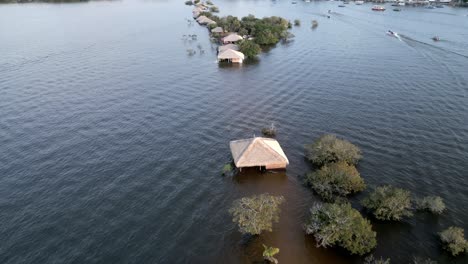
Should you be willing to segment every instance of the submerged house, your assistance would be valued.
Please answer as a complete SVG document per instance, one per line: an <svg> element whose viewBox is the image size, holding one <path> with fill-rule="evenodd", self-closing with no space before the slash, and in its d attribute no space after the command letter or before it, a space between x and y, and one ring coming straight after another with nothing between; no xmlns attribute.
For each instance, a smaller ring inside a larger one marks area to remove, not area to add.
<svg viewBox="0 0 468 264"><path fill-rule="evenodd" d="M232 34L231 34L223 38L222 40L224 44L233 43L234 43L243 39L243 37L238 35L239 34L234 33Z"/></svg>
<svg viewBox="0 0 468 264"><path fill-rule="evenodd" d="M216 24L216 22L205 16L199 16L196 20L199 24L206 25Z"/></svg>
<svg viewBox="0 0 468 264"><path fill-rule="evenodd" d="M218 55L218 62L222 61L226 61L234 63L243 63L243 61L245 58L244 54L238 51L236 51L232 49L228 49L221 52Z"/></svg>
<svg viewBox="0 0 468 264"><path fill-rule="evenodd" d="M224 33L224 31L222 27L217 27L211 30L212 33L216 33L219 34Z"/></svg>
<svg viewBox="0 0 468 264"><path fill-rule="evenodd" d="M219 46L218 48L218 52L221 53L229 49L236 50L234 51L239 51L239 46L234 44L226 44L228 45Z"/></svg>
<svg viewBox="0 0 468 264"><path fill-rule="evenodd" d="M258 167L268 169L284 169L289 163L288 159L279 144L275 139L259 137L254 137L254 138L231 141L230 144L230 148L235 164L237 168L252 167Z"/></svg>

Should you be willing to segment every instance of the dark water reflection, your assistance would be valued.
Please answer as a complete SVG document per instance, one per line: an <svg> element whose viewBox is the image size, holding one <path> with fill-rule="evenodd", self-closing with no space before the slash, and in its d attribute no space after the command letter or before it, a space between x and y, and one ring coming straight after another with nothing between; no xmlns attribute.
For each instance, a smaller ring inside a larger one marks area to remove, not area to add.
<svg viewBox="0 0 468 264"><path fill-rule="evenodd" d="M336 8L336 2L299 3L293 6L287 1L216 1L223 14L246 15L251 12L258 16L275 15L302 20L302 26L293 28L294 42L279 45L260 56L259 61L238 66L219 66L216 61L216 46L209 41L206 29L185 20L191 16L191 8L178 1L123 1L52 5L48 4L0 5L0 236L0 263L249 263L261 261L262 243L280 248L279 263L359 263L360 259L333 248L316 248L313 239L302 231L308 209L317 199L302 183L302 175L313 168L304 160L304 145L325 133L333 133L350 140L363 150L364 157L358 168L369 187L385 184L408 188L416 195L441 195L449 208L441 217L420 212L399 224L371 220L378 236L377 256L390 257L393 263L407 263L415 256L430 257L441 263L467 263L466 257L453 258L441 251L435 234L452 224L468 229L468 182L468 115L467 90L468 22L466 9L429 10L409 7L400 12L370 12L370 5ZM230 160L228 141L260 134L261 128L274 122L278 130L278 139L291 162L286 172L262 173L248 170L234 177L221 177L221 166ZM238 232L228 213L232 201L240 197L265 192L285 196L281 217L273 231L248 241ZM359 202L368 191L350 198L352 205L361 210ZM384 35L389 28L403 35L401 41ZM198 50L198 44L206 53L187 56L187 49ZM438 34L443 40L435 44L429 39ZM320 22L316 29L310 28L312 19ZM197 40L186 40L188 34L197 34ZM330 20L324 16L330 8L333 12Z"/></svg>

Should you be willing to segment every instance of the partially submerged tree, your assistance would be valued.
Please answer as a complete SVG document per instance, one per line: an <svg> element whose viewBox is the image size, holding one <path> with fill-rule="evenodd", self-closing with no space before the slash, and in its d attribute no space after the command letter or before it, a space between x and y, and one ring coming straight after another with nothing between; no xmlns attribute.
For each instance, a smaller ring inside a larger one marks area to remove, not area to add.
<svg viewBox="0 0 468 264"><path fill-rule="evenodd" d="M353 254L363 255L369 252L376 247L376 232L373 231L369 221L362 217L362 215L348 203L336 204L338 203L316 203L310 210L309 220L304 227L307 234L313 234L318 246L326 247L331 246L339 246L344 248Z"/></svg>
<svg viewBox="0 0 468 264"><path fill-rule="evenodd" d="M328 163L342 161L346 162L350 164L357 164L361 157L361 152L359 148L348 141L338 138L334 135L328 134L322 136L312 144L306 146L307 156L308 159L315 164L321 166Z"/></svg>
<svg viewBox="0 0 468 264"><path fill-rule="evenodd" d="M430 211L432 213L437 214L441 214L446 208L442 198L438 196L427 196L423 198L416 201L416 203L417 209Z"/></svg>
<svg viewBox="0 0 468 264"><path fill-rule="evenodd" d="M193 5L193 2L189 0L190 1L186 1L185 4L186 5Z"/></svg>
<svg viewBox="0 0 468 264"><path fill-rule="evenodd" d="M462 228L453 226L439 233L439 236L443 244L444 249L448 251L454 256L455 256L461 253L468 252L468 242L464 237L464 231Z"/></svg>
<svg viewBox="0 0 468 264"><path fill-rule="evenodd" d="M263 194L250 197L244 197L235 201L229 211L229 212L233 217L233 221L238 224L240 233L257 235L265 230L271 232L273 223L279 221L280 208L279 207L284 200L284 196L275 196L267 194Z"/></svg>
<svg viewBox="0 0 468 264"><path fill-rule="evenodd" d="M318 170L307 174L306 183L310 185L314 191L326 200L333 200L334 196L345 196L349 194L361 191L365 189L365 184L359 173L353 165L350 165L345 162L341 161L342 162L332 163L324 166Z"/></svg>
<svg viewBox="0 0 468 264"><path fill-rule="evenodd" d="M266 127L262 128L262 130L261 131L264 136L271 137L275 137L276 135L277 130L273 122L270 126L271 127Z"/></svg>
<svg viewBox="0 0 468 264"><path fill-rule="evenodd" d="M249 40L243 40L239 45L239 50L248 58L255 58L261 51L261 49L259 45L253 41Z"/></svg>
<svg viewBox="0 0 468 264"><path fill-rule="evenodd" d="M212 6L209 8L210 12L217 13L219 12L219 8L215 6Z"/></svg>
<svg viewBox="0 0 468 264"><path fill-rule="evenodd" d="M263 244L264 249L263 254L264 259L269 262L277 264L278 262L278 261L274 256L280 252L279 248L271 247L267 247L267 246Z"/></svg>
<svg viewBox="0 0 468 264"><path fill-rule="evenodd" d="M295 19L294 21L294 25L296 26L300 26L301 23L299 19Z"/></svg>
<svg viewBox="0 0 468 264"><path fill-rule="evenodd" d="M222 175L226 175L230 174L233 170L233 167L231 163L228 163L224 165L222 171Z"/></svg>
<svg viewBox="0 0 468 264"><path fill-rule="evenodd" d="M362 205L370 210L375 217L380 220L401 220L402 217L408 216L412 216L411 207L411 201L410 192L406 190L387 185L378 187L367 197L362 201Z"/></svg>

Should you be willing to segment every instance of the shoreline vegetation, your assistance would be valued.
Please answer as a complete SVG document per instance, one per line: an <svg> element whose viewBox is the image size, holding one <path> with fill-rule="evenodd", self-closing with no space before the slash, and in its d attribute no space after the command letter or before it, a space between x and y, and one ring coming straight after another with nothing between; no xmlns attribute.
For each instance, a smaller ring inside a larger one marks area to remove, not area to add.
<svg viewBox="0 0 468 264"><path fill-rule="evenodd" d="M375 258L371 252L377 247L377 233L373 228L372 222L380 222L384 221L390 224L405 220L417 213L428 213L434 215L443 214L447 209L441 197L432 195L420 198L414 196L407 190L389 185L377 186L360 201L364 212L368 210L369 214L363 214L352 206L347 197L364 190L366 186L356 167L363 157L360 149L349 141L338 138L334 135L327 134L320 137L314 143L305 146L307 159L311 162L315 170L306 174L304 183L323 201L314 203L311 207L306 221L302 227L305 233L314 237L318 247L339 247L345 249L349 254L361 256L363 263L372 264L391 264L391 258ZM234 201L229 212L233 217L233 222L237 223L240 232L254 239L264 232L272 232L274 223L279 221L280 206L284 201L284 197L263 194L255 196L244 197ZM439 240L440 247L453 256L461 255L468 252L468 242L465 238L463 228L452 226L439 232L431 231ZM414 256L413 263L438 263L430 259ZM279 263L276 258L264 258L268 263Z"/></svg>
<svg viewBox="0 0 468 264"><path fill-rule="evenodd" d="M226 60L230 62L238 63L242 63L244 59L255 59L265 48L273 46L281 41L287 42L295 36L288 30L292 28L292 23L286 19L281 17L275 16L260 18L250 15L240 18L231 15L220 17L214 14L219 12L219 8L214 5L211 1L202 2L198 0L190 1L185 1L185 5L194 6L192 13L194 18L199 24L208 27L212 41L219 44L218 51L218 61Z"/></svg>

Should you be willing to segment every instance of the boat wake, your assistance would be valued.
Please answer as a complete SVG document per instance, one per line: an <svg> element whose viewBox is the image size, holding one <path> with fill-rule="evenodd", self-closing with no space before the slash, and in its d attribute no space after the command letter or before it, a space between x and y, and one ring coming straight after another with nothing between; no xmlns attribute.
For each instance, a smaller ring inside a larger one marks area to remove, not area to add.
<svg viewBox="0 0 468 264"><path fill-rule="evenodd" d="M399 34L399 39L407 44L411 46L414 46L414 44L418 44L445 52L460 56L468 59L468 55L467 55L454 51L448 49L432 44L422 41L414 39L405 35Z"/></svg>

